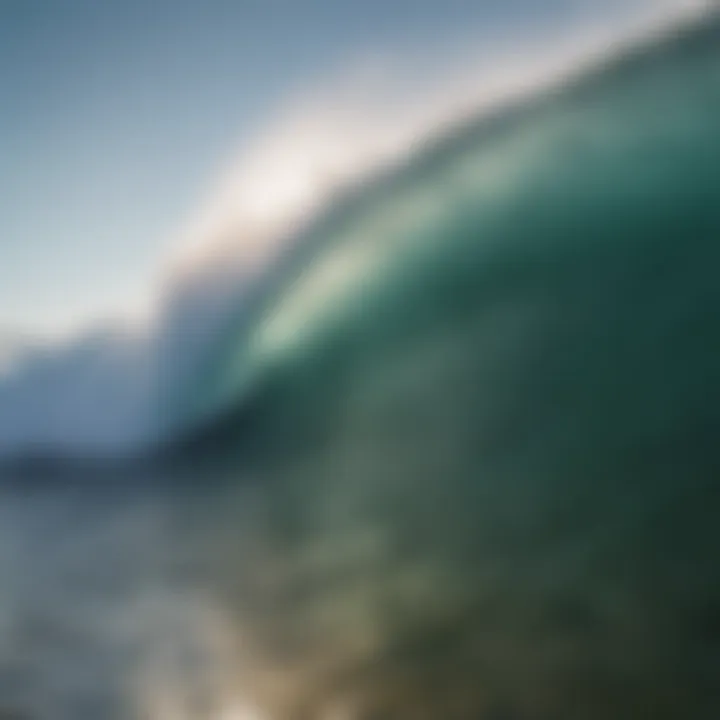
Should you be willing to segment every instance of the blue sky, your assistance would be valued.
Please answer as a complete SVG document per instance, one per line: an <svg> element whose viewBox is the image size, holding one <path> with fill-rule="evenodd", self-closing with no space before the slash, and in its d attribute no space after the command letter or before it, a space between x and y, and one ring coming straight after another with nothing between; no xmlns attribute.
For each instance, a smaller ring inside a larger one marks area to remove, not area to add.
<svg viewBox="0 0 720 720"><path fill-rule="evenodd" d="M116 312L154 282L162 259L169 253L180 226L187 219L241 140L260 129L283 99L358 58L408 46L431 55L458 37L482 39L515 32L523 27L564 22L575 12L609 12L620 3L571 0L276 0L0 0L0 331L59 333Z"/></svg>

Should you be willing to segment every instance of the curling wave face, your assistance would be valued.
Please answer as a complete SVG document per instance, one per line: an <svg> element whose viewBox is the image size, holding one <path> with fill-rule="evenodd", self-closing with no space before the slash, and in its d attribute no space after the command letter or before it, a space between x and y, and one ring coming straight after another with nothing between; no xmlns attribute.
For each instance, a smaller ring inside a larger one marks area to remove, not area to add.
<svg viewBox="0 0 720 720"><path fill-rule="evenodd" d="M268 500L262 522L269 541L262 569L248 568L228 593L252 661L249 688L271 717L364 717L568 719L682 718L715 715L720 708L715 680L720 606L718 509L720 354L720 244L720 22L713 19L616 59L560 90L459 130L319 222L279 269L267 292L229 335L187 405L192 431L176 449L204 482L216 472L226 479L259 478ZM248 542L238 528L234 548Z"/></svg>
<svg viewBox="0 0 720 720"><path fill-rule="evenodd" d="M616 323L616 334L647 327L649 308L639 300L653 292L664 293L665 314L654 322L672 321L674 301L699 311L679 288L660 289L673 258L687 257L693 279L715 267L718 136L718 60L716 23L709 22L660 44L650 43L550 94L519 103L441 139L398 170L377 180L314 222L274 268L259 294L243 307L234 330L231 322L200 382L191 386L187 425L199 424L237 408L258 388L316 374L318 395L331 364L363 363L376 345L380 352L410 332L427 333L434 324L445 329L467 313L490 314L506 306L521 316L526 310L537 322L563 325L587 312L587 332L597 332L598 323ZM641 361L654 369L667 359L658 347ZM674 383L654 389L658 405ZM667 342L670 338L658 332L655 343Z"/></svg>
<svg viewBox="0 0 720 720"><path fill-rule="evenodd" d="M68 342L19 352L3 349L0 367L0 458L37 455L117 458L148 451L157 442L204 421L219 407L241 403L231 393L248 391L254 381L224 378L232 387L206 389L221 364L222 352L245 353L240 347L258 344L250 335L278 338L329 291L322 285L341 285L388 262L405 236L407 249L422 237L447 235L448 226L475 222L466 216L459 194L478 195L486 209L493 205L492 195L513 182L513 171L528 183L530 155L551 141L541 135L562 130L529 129L530 117L518 134L537 138L536 148L515 146L513 162L479 128L476 133L446 129L510 99L552 88L570 69L611 53L625 41L666 23L668 15L701 9L703 0L664 0L654 3L635 2L622 13L614 9L606 27L580 27L548 46L549 38L529 38L482 52L459 67L437 68L432 83L419 85L422 96L404 105L404 91L391 82L377 90L387 96L382 109L372 102L373 91L360 83L359 100L344 107L342 97L354 95L346 82L323 98L274 125L256 142L187 235L199 249L174 260L144 325L132 328L114 324ZM325 278L305 279L301 301L305 306L260 332L261 317L273 294L283 294L283 278L316 254L312 247L354 244L354 250L336 249L313 272ZM437 175L422 171L425 144L449 147ZM459 168L463 149L449 150L454 135L469 146L465 169ZM406 170L389 179L388 166L404 163L414 155ZM253 377L261 361L259 354L242 372ZM341 237L351 215L356 241ZM280 256L297 244L301 250L275 267ZM369 200L387 189L392 194L381 204ZM445 182L463 185L454 195ZM390 247L378 253L381 236Z"/></svg>

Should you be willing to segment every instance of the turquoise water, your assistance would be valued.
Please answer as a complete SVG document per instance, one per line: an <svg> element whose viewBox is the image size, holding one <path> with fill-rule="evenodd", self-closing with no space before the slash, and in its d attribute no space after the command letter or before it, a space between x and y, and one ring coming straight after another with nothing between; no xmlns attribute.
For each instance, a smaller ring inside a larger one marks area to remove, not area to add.
<svg viewBox="0 0 720 720"><path fill-rule="evenodd" d="M647 47L564 88L447 135L396 172L378 180L313 227L278 272L278 277L256 304L255 319L223 335L214 369L195 390L198 405L207 413L239 405L253 386L276 383L286 367L290 376L342 358L361 366L365 353L385 352L385 341L402 343L409 326L427 337L435 327L452 325L461 314L493 312L499 305L511 305L550 322L570 321L572 314L593 313L592 322L613 325L620 315L632 334L634 324L646 325L634 297L657 293L677 258L686 266L691 277L668 278L687 284L681 287L666 286L668 298L650 311L660 323L675 311L669 305L692 305L697 273L712 275L716 260L718 153L717 119L720 106L720 74L716 49L717 33L710 22L705 30L657 49ZM700 284L712 283L711 277L697 277ZM610 327L607 331L621 335L621 327ZM322 395L324 382L314 388Z"/></svg>

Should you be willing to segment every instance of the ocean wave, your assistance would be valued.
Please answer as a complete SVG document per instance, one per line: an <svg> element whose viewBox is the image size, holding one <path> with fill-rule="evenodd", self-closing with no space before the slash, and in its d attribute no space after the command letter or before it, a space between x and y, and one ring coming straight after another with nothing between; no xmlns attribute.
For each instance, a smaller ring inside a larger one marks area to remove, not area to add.
<svg viewBox="0 0 720 720"><path fill-rule="evenodd" d="M169 434L202 421L243 394L236 371L219 371L219 365L232 365L226 354L236 357L254 348L240 374L245 377L275 341L318 311L316 305L341 304L337 294L352 292L356 278L378 271L388 251L377 238L395 242L398 233L382 223L418 222L446 202L447 180L424 173L436 146L467 164L484 163L486 179L496 193L503 182L516 183L517 175L501 176L505 169L493 167L493 140L473 139L474 118L524 97L552 98L560 82L580 66L603 64L626 50L628 36L658 34L657 12L639 33L637 19L596 33L594 45L587 34L551 51L541 45L510 63L510 44L492 83L472 82L472 71L453 84L439 71L434 93L424 86L424 103L398 102L389 109L395 120L361 107L330 105L325 100L290 114L245 156L240 174L234 172L188 236L203 239L196 251L184 251L174 260L146 324L133 329L114 325L66 343L29 352L5 364L0 386L0 453L4 455L40 454L116 456L140 452ZM346 252L344 239L332 235L347 217L366 214L355 223L366 238ZM296 274L318 246L326 247L338 247L303 273L300 287L289 293L285 283L294 288ZM486 148L477 157L465 141ZM388 202L374 199L390 191ZM485 193L469 184L464 191ZM543 134L531 131L528 142ZM488 200L488 217L495 212ZM291 308L282 305L287 294Z"/></svg>

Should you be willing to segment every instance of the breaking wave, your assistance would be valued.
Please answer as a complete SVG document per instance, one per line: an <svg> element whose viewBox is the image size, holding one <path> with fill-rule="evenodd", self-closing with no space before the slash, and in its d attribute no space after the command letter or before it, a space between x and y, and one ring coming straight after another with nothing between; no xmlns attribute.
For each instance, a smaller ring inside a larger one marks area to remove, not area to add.
<svg viewBox="0 0 720 720"><path fill-rule="evenodd" d="M108 327L67 343L4 356L0 386L0 453L116 456L143 451L159 441L235 407L293 346L306 345L327 334L340 315L352 312L360 292L365 303L377 301L410 276L421 277L423 263L452 265L452 257L488 264L479 276L489 276L499 248L510 257L521 240L530 247L564 238L572 221L575 251L584 246L611 203L630 213L632 204L643 212L660 197L688 212L704 195L687 196L688 176L700 181L717 146L715 85L719 54L696 41L682 54L671 41L654 49L628 50L627 37L638 32L631 24L599 33L593 46L587 39L511 63L509 51L493 83L473 83L474 71L454 85L439 81L424 103L401 103L387 109L382 123L356 110L311 106L275 128L245 157L239 175L234 173L189 236L203 241L177 258L150 320L141 328ZM583 60L597 68L584 83L566 77ZM537 227L514 224L535 209ZM398 116L400 105L411 108Z"/></svg>

